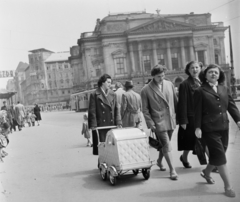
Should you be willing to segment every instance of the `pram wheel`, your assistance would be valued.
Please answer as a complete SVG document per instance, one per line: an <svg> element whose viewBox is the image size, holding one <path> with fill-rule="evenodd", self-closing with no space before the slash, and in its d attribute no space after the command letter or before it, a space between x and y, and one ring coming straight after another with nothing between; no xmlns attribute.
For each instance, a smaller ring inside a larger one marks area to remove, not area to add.
<svg viewBox="0 0 240 202"><path fill-rule="evenodd" d="M136 170L132 170L132 171L135 176L138 175L139 171L139 169L134 169Z"/></svg>
<svg viewBox="0 0 240 202"><path fill-rule="evenodd" d="M116 183L116 177L111 174L111 172L109 172L109 179L112 186L113 184L113 187Z"/></svg>
<svg viewBox="0 0 240 202"><path fill-rule="evenodd" d="M150 169L142 169L142 173L144 178L146 179L144 180L148 180L150 176Z"/></svg>
<svg viewBox="0 0 240 202"><path fill-rule="evenodd" d="M104 163L103 163L99 165L99 169L101 177L105 182L107 179L107 165Z"/></svg>

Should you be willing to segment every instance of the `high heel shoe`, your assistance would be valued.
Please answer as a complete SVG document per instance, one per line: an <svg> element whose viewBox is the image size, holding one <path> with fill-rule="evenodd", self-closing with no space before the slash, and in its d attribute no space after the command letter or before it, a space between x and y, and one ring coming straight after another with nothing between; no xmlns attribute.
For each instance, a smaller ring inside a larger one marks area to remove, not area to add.
<svg viewBox="0 0 240 202"><path fill-rule="evenodd" d="M185 168L192 168L192 166L188 163L190 162L184 162L183 157L182 159L182 154L180 157L180 160Z"/></svg>
<svg viewBox="0 0 240 202"><path fill-rule="evenodd" d="M178 176L176 172L170 172L170 179L173 180L178 180Z"/></svg>

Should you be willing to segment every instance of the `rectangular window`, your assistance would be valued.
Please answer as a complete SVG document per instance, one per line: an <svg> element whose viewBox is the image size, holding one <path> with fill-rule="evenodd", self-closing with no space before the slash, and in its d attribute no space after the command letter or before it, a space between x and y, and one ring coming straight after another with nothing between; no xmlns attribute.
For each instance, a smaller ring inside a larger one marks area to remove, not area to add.
<svg viewBox="0 0 240 202"><path fill-rule="evenodd" d="M173 53L172 56L172 68L174 69L178 69L179 68L178 59L178 54L177 53Z"/></svg>
<svg viewBox="0 0 240 202"><path fill-rule="evenodd" d="M143 58L143 63L145 72L146 72L150 73L151 69L151 65L150 56L148 55L144 55Z"/></svg>
<svg viewBox="0 0 240 202"><path fill-rule="evenodd" d="M215 54L215 63L219 65L219 58L218 54Z"/></svg>
<svg viewBox="0 0 240 202"><path fill-rule="evenodd" d="M204 51L197 51L198 61L203 63L205 65L204 55Z"/></svg>
<svg viewBox="0 0 240 202"><path fill-rule="evenodd" d="M51 75L49 73L48 78L51 79Z"/></svg>
<svg viewBox="0 0 240 202"><path fill-rule="evenodd" d="M68 67L68 64L64 64L65 69L69 68Z"/></svg>
<svg viewBox="0 0 240 202"><path fill-rule="evenodd" d="M157 55L158 61L158 63L162 65L165 65L164 55L163 54L159 54Z"/></svg>
<svg viewBox="0 0 240 202"><path fill-rule="evenodd" d="M121 58L115 58L116 68L116 74L124 74L125 70L124 59L123 57Z"/></svg>
<svg viewBox="0 0 240 202"><path fill-rule="evenodd" d="M62 64L59 63L58 66L59 69L62 69Z"/></svg>
<svg viewBox="0 0 240 202"><path fill-rule="evenodd" d="M62 90L62 94L65 94L64 90L63 92Z"/></svg>

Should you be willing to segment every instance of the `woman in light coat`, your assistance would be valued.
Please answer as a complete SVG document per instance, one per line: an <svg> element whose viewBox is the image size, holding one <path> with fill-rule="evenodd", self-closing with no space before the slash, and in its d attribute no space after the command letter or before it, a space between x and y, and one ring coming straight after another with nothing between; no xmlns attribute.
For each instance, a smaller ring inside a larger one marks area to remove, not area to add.
<svg viewBox="0 0 240 202"><path fill-rule="evenodd" d="M160 170L164 171L167 169L163 167L162 163L163 155L167 162L170 169L170 179L177 180L178 176L173 165L171 150L172 150L170 141L172 136L173 131L176 126L176 115L177 101L177 97L174 86L170 81L165 80L165 74L166 68L160 65L156 65L151 72L153 79L149 84L144 87L141 92L142 104L142 109L145 120L148 127L153 131L154 131L157 137L160 141L163 146L159 151L159 157L156 164L160 167Z"/></svg>

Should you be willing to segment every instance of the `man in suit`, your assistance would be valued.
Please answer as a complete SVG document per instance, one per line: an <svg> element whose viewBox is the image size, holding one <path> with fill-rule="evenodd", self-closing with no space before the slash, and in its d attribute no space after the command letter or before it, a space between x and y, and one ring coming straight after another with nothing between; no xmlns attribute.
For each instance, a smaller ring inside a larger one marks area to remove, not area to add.
<svg viewBox="0 0 240 202"><path fill-rule="evenodd" d="M134 92L133 88L134 86L132 81L126 81L125 86L124 84L126 92L122 95L121 110L122 126L125 127L136 127L141 128L141 121L142 123L141 115L142 107L141 98L139 94L135 92Z"/></svg>
<svg viewBox="0 0 240 202"><path fill-rule="evenodd" d="M151 75L153 78L151 82L143 88L141 92L142 104L142 109L145 119L147 126L153 131L154 131L157 137L162 144L162 148L159 149L159 157L156 164L160 167L160 170L164 171L167 169L162 166L162 160L164 155L170 169L170 178L173 180L177 180L178 176L173 165L171 150L172 150L170 141L173 131L176 126L176 114L177 98L174 86L170 81L165 80L165 74L166 68L159 64L152 68Z"/></svg>

